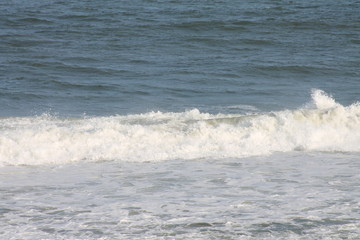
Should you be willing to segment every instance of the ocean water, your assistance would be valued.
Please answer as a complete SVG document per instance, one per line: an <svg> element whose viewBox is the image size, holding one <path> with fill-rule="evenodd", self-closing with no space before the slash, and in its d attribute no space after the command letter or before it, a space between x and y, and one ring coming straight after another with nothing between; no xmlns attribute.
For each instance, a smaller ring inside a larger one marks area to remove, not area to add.
<svg viewBox="0 0 360 240"><path fill-rule="evenodd" d="M0 3L0 239L360 239L360 2L327 0L303 1L296 0L190 1L135 0L131 1L11 0Z"/></svg>

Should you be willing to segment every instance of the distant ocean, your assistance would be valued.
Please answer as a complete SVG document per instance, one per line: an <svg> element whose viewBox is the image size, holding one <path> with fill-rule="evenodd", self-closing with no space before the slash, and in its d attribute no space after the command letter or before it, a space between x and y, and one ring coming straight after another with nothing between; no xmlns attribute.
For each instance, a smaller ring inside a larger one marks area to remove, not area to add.
<svg viewBox="0 0 360 240"><path fill-rule="evenodd" d="M9 0L0 3L0 239L261 239L360 239L360 2L327 0L303 1L298 0L190 1L157 0L107 1L41 0L37 1Z"/></svg>

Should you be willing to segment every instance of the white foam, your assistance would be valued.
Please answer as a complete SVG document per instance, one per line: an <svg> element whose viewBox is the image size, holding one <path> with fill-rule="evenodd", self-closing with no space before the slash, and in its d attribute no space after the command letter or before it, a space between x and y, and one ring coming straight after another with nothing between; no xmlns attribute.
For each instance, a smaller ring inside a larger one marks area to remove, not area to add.
<svg viewBox="0 0 360 240"><path fill-rule="evenodd" d="M337 103L336 103L334 99L323 91L318 89L313 89L311 95L313 100L313 104L315 105L317 109L327 109L331 108L338 107L341 105Z"/></svg>
<svg viewBox="0 0 360 240"><path fill-rule="evenodd" d="M220 114L214 115L200 112L196 109L180 113L170 113L152 112L144 114L123 116L97 117L78 119L63 119L46 115L38 117L16 118L5 118L0 120L0 165L17 165L22 164L31 165L55 163L64 163L76 161L101 161L105 160L128 161L160 161L173 159L217 158L240 157L269 154L276 152L303 151L323 151L360 152L360 104L356 103L346 107L337 103L330 97L320 90L314 90L312 95L314 108L306 108L253 115L227 114Z"/></svg>

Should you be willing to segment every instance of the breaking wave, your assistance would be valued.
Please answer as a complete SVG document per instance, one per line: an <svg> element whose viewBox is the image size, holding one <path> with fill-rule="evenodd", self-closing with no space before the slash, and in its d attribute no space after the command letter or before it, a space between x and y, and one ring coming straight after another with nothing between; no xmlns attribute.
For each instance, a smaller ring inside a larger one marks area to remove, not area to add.
<svg viewBox="0 0 360 240"><path fill-rule="evenodd" d="M343 106L338 103L330 96L320 90L313 90L311 103L299 109L257 114L215 114L202 113L195 109L179 113L171 113L153 112L142 114L122 116L98 117L87 117L79 119L67 119L46 115L34 117L12 118L0 118L0 166L13 165L60 164L76 161L105 161L109 160L124 161L160 161L174 159L220 158L238 158L259 155L264 155L276 152L305 151L348 152L360 152L360 102L355 103L349 106Z"/></svg>

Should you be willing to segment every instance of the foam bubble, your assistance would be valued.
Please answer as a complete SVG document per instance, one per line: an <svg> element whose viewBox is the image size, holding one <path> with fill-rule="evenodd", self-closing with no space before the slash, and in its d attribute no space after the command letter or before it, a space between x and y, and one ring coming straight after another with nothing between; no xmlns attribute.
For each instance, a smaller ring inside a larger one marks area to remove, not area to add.
<svg viewBox="0 0 360 240"><path fill-rule="evenodd" d="M47 115L36 117L14 118L4 118L0 120L0 165L13 165L61 164L76 161L102 161L106 160L125 161L160 161L172 159L225 158L233 157L237 158L281 152L297 151L360 152L360 104L356 103L346 107L337 103L330 97L320 90L314 90L312 96L316 108L306 108L259 114L214 114L202 113L196 109L178 113L171 113L153 112L142 114L123 116L97 117L77 119L64 119Z"/></svg>

